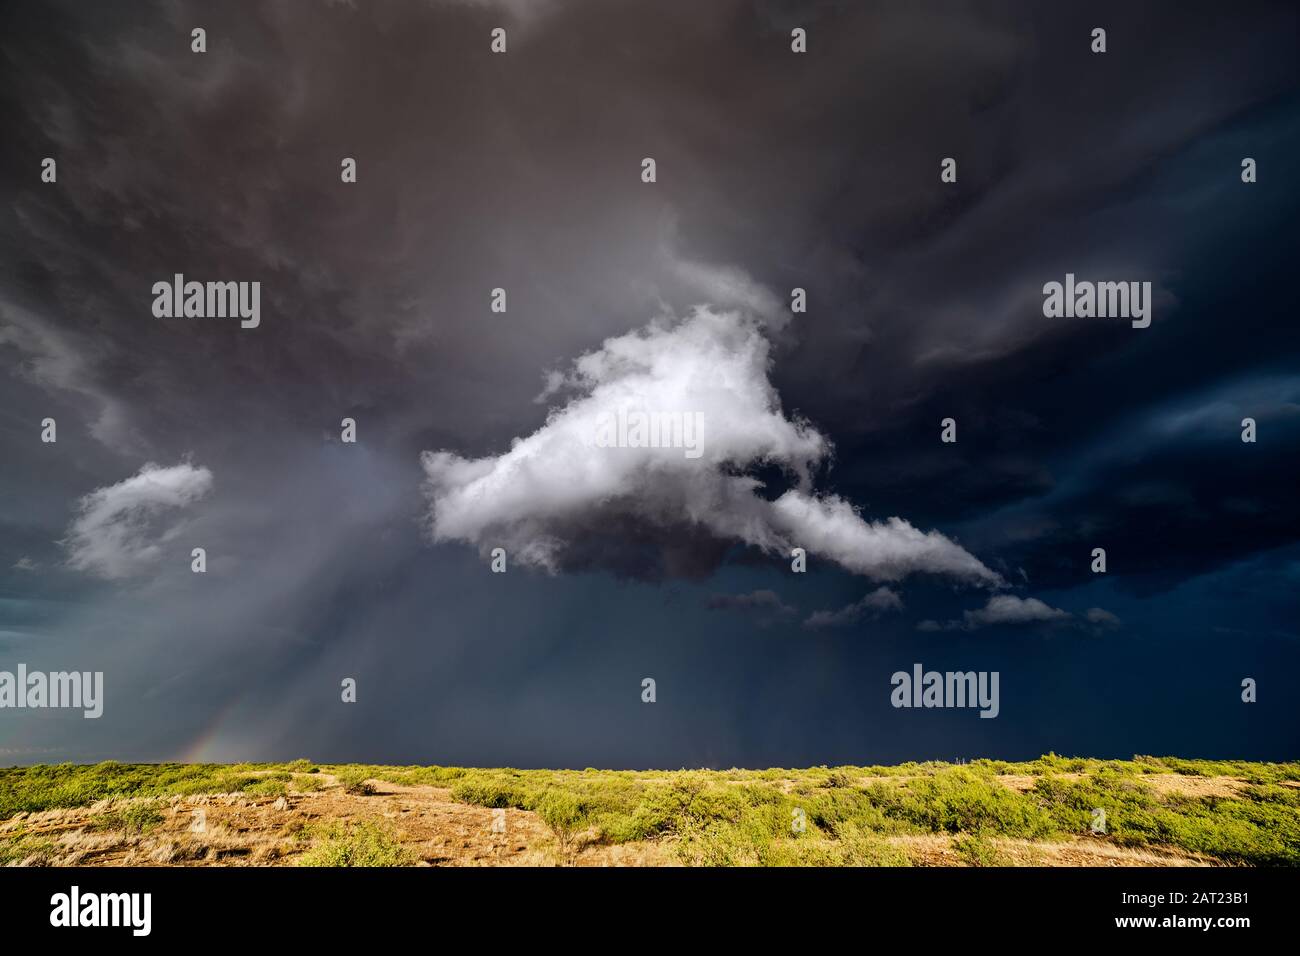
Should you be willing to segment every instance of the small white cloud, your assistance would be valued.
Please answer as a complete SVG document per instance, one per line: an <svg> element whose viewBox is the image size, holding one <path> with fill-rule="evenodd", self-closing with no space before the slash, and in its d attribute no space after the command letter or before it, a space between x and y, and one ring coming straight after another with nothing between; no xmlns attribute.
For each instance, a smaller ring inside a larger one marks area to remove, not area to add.
<svg viewBox="0 0 1300 956"><path fill-rule="evenodd" d="M795 608L784 603L776 592L769 589L761 589L750 592L738 594L712 594L707 602L707 608L714 610L726 609L731 610L762 611L772 612L783 615L788 615L796 612Z"/></svg>
<svg viewBox="0 0 1300 956"><path fill-rule="evenodd" d="M992 625L1041 623L1063 621L1070 618L1070 613L1051 607L1037 598L1021 598L1007 593L990 597L985 607L977 610L964 612L963 619L966 628L976 628Z"/></svg>
<svg viewBox="0 0 1300 956"><path fill-rule="evenodd" d="M866 595L860 600L835 611L822 610L814 612L804 622L804 627L815 628L846 626L857 622L865 616L903 608L901 597L894 591L887 587L882 586Z"/></svg>
<svg viewBox="0 0 1300 956"><path fill-rule="evenodd" d="M34 571L38 569L39 565L29 557L23 556L11 567L15 570L26 571Z"/></svg>
<svg viewBox="0 0 1300 956"><path fill-rule="evenodd" d="M178 534L179 526L164 524L163 515L202 499L212 489L213 477L209 469L182 463L168 468L147 462L137 474L116 484L97 489L79 500L79 515L72 523L62 544L68 552L68 566L107 579L119 579L138 572L161 555L162 545Z"/></svg>
<svg viewBox="0 0 1300 956"><path fill-rule="evenodd" d="M951 620L944 622L925 620L916 625L919 631L934 632L958 630L973 630L992 625L1019 625L1061 623L1071 620L1073 615L1063 610L1054 608L1037 598L1023 598L1008 594L1000 594L990 597L983 608L965 611L961 620Z"/></svg>
<svg viewBox="0 0 1300 956"><path fill-rule="evenodd" d="M1086 622L1102 628L1117 628L1122 626L1122 622L1120 618L1105 609L1095 607L1087 609L1084 615Z"/></svg>

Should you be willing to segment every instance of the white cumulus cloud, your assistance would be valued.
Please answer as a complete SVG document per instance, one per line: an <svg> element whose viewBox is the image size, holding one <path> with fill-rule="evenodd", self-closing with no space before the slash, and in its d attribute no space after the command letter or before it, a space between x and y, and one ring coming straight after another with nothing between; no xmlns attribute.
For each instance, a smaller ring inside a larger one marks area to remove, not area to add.
<svg viewBox="0 0 1300 956"><path fill-rule="evenodd" d="M1072 619L1072 614L1063 610L1054 608L1037 598L1023 598L1009 594L997 594L990 597L983 608L964 611L962 620L951 620L944 623L933 620L926 620L918 623L918 629L924 631L972 630L993 625L1019 625L1066 622Z"/></svg>
<svg viewBox="0 0 1300 956"><path fill-rule="evenodd" d="M1084 615L1087 622L1101 628L1115 628L1123 626L1120 618L1111 612L1098 607L1094 607L1086 610Z"/></svg>
<svg viewBox="0 0 1300 956"><path fill-rule="evenodd" d="M998 624L1023 624L1062 621L1072 617L1068 612L1050 606L1038 598L1022 598L1008 594L991 596L984 608L965 611L963 617L966 626L974 628Z"/></svg>
<svg viewBox="0 0 1300 956"><path fill-rule="evenodd" d="M545 424L501 454L471 460L449 450L423 453L430 531L435 541L462 541L482 550L503 546L514 561L553 572L590 567L649 577L708 572L722 559L728 546L741 543L787 559L793 547L805 548L811 561L827 560L871 579L892 582L916 572L938 573L980 586L999 586L1001 578L956 543L936 531L922 532L900 517L867 521L849 501L814 490L815 472L831 455L831 443L806 420L785 413L769 377L771 359L763 322L741 311L722 311L700 306L681 319L658 319L642 329L606 340L601 347L578 358L567 373L550 375L544 399L555 400ZM607 447L610 419L635 414L698 422L695 453L689 456L679 442L674 447ZM778 469L789 486L776 497L752 471Z"/></svg>
<svg viewBox="0 0 1300 956"><path fill-rule="evenodd" d="M890 610L902 610L903 603L898 593L887 587L881 586L863 597L858 601L837 610L821 610L813 612L804 622L804 627L815 628L846 626L857 622L869 614L877 614Z"/></svg>
<svg viewBox="0 0 1300 956"><path fill-rule="evenodd" d="M80 500L77 514L62 544L68 550L68 566L107 579L119 579L137 573L160 556L164 544L176 536L180 526L167 521L168 514L193 503L210 492L214 479L209 469L182 463L168 468L147 462L137 474L118 483L97 489Z"/></svg>

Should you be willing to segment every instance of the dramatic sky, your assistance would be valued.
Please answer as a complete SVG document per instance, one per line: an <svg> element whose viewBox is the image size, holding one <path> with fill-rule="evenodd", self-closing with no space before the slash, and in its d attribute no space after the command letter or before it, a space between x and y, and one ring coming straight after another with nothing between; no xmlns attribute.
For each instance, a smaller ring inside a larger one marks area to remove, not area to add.
<svg viewBox="0 0 1300 956"><path fill-rule="evenodd" d="M825 3L559 0L206 3L4 3L0 34L0 669L103 671L105 713L0 709L0 764L103 759L310 759L518 766L758 766L1147 753L1275 759L1300 757L1300 349L1294 285L1300 109L1294 4ZM924 668L1000 672L1000 714L893 708L891 674ZM1152 283L1152 321L1044 316L1042 288L1065 277ZM189 280L260 282L261 320L155 317L152 286L180 272ZM594 446L592 434L615 408L698 415L701 453ZM507 29L507 53L490 51L492 28ZM957 159L957 182L940 181L942 158ZM192 548L207 550L207 573L191 572ZM342 158L357 159L357 182L341 182ZM807 573L791 571L793 547L807 549ZM1091 52L1093 27L1107 29L1107 52ZM807 30L807 53L791 52L793 28ZM357 442L341 442L342 418L356 419ZM1256 159L1258 182L1242 182L1242 158ZM956 419L957 443L939 440L944 418ZM206 29L207 53L191 52L193 28ZM490 571L495 547L507 550L507 573ZM1240 700L1246 677L1258 681L1258 702Z"/></svg>

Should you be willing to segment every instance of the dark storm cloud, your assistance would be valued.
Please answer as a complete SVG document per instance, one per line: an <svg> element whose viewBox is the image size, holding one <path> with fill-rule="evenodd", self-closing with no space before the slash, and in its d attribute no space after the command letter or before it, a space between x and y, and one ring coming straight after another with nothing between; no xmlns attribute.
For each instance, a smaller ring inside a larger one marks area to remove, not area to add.
<svg viewBox="0 0 1300 956"><path fill-rule="evenodd" d="M842 582L814 562L808 586L748 577L737 594L772 593L778 607L828 607L840 629L803 628L787 613L754 644L744 615L709 614L705 599L666 605L659 589L611 583L607 574L696 580L768 565L687 523L640 524L625 509L593 508L572 518L566 578L484 575L469 550L422 540L422 451L498 458L548 420L547 375L656 317L700 303L766 317L773 386L787 415L807 418L836 448L818 487L880 518L896 514L949 536L995 571L1083 621L1092 605L1122 618L1115 640L1159 634L1139 599L1158 590L1257 633L1284 629L1287 573L1274 557L1297 539L1295 388L1300 361L1284 242L1298 199L1283 173L1299 147L1292 6L1259 2L1225 17L1221 5L891 4L488 2L6 4L0 14L0 199L11 214L0 220L0 446L0 653L33 665L102 662L117 701L95 729L36 720L8 748L172 757L198 738L229 758L335 749L371 759L382 735L393 759L458 755L463 762L802 762L861 746L860 723L885 719L853 695L897 641L927 640L904 614L860 614L861 580ZM66 542L84 497L128 482L149 463L209 468L214 482L157 556L110 583L68 568ZM1151 329L1042 317L1041 285L1066 273L1153 281L1158 295ZM152 283L173 276L262 282L262 325L152 318ZM990 597L918 586L904 603L919 616L962 622ZM614 689L649 667L671 676L662 717L624 710ZM1100 539L1110 551L1112 592L1088 595L1087 554ZM870 627L882 645L801 656L798 648ZM361 675L360 710L336 714L338 679ZM814 755L789 718L834 727ZM1247 188L1236 177L1242 155L1259 155L1262 179ZM1252 578L1272 583L1237 607L1226 593ZM1260 442L1243 446L1234 420L1259 418ZM809 55L788 53L792 25L809 29ZM490 55L488 30L509 28L510 53ZM808 314L785 314L792 287L808 289ZM771 502L789 480L755 465ZM1110 53L1089 54L1088 31L1108 27ZM938 421L957 417L960 443L939 445ZM359 445L338 443L341 417L358 419ZM59 444L39 444L37 422L58 418ZM59 159L57 187L38 182L43 156ZM210 553L206 577L187 570L194 545ZM958 184L937 182L943 156L958 159ZM341 157L358 159L358 183L339 183ZM1021 729L1000 740L1010 749L1043 743ZM659 182L639 183L643 156L657 158ZM208 53L189 52L191 27L207 29ZM508 313L489 312L492 288L508 289Z"/></svg>
<svg viewBox="0 0 1300 956"><path fill-rule="evenodd" d="M681 260L742 267L782 297L796 283L810 288L812 311L788 333L799 345L782 378L797 389L828 361L848 373L832 407L861 406L858 427L871 427L950 379L952 367L1021 351L1049 332L1029 308L1045 275L1097 266L1160 275L1163 223L1124 190L1195 136L1295 81L1280 50L1284 9L1214 24L1216 58L1253 64L1203 81L1205 18L1112 10L1115 49L1083 91L1069 77L1090 55L1047 55L1084 17L1039 23L1019 12L951 5L945 18L824 6L810 12L815 57L792 61L777 25L791 14L738 4L659 4L653 13L611 4L553 4L521 24L511 55L496 59L469 39L514 16L489 4L377 4L367 8L294 3L228 8L178 4L121 16L25 6L9 11L7 105L18 113L5 168L18 219L10 240L11 294L66 337L87 367L79 377L131 407L150 407L146 440L174 434L179 420L220 407L301 428L320 419L319 406L369 409L394 441L438 429L468 444L527 425L540 369L646 320L658 299L699 300L674 266ZM246 276L264 281L269 327L255 342L222 329L151 322L142 308L147 282L179 272L198 277ZM56 191L36 188L31 158L57 154L64 184ZM934 189L939 154L960 157L961 185ZM653 153L664 171L654 191L637 187L638 160ZM340 157L357 156L361 179L350 192L337 181ZM206 56L188 52L188 26L202 21L211 38ZM489 289L510 290L511 319L487 312ZM488 333L506 321L526 324L528 335ZM833 415L828 395L808 394L809 407ZM455 401L457 420L422 410Z"/></svg>
<svg viewBox="0 0 1300 956"><path fill-rule="evenodd" d="M1183 580L1244 557L1293 542L1300 536L1300 512L1293 491L1300 468L1300 376L1231 383L1150 408L1089 443L1082 443L1068 459L1060 481L1048 494L1033 496L978 519L967 539L1023 565L1037 586L1061 586L1087 572L1093 547L1106 547L1109 571L1122 574L1123 585L1142 593L1160 592ZM1253 418L1267 439L1252 444L1241 442L1243 418Z"/></svg>

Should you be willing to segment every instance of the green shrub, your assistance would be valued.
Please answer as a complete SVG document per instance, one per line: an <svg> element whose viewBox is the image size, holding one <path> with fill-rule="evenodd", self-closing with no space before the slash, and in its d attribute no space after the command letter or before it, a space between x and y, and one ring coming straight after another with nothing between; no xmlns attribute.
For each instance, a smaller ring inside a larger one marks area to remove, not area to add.
<svg viewBox="0 0 1300 956"><path fill-rule="evenodd" d="M546 794L538 803L536 809L538 814L555 835L562 850L569 849L584 820L583 808L575 796L567 792L557 791Z"/></svg>
<svg viewBox="0 0 1300 956"><path fill-rule="evenodd" d="M373 775L379 779L405 786L429 785L434 786L445 786L459 779L467 773L466 769L454 767L428 766L426 767L388 768L377 769Z"/></svg>
<svg viewBox="0 0 1300 956"><path fill-rule="evenodd" d="M294 791L302 793L313 792L323 789L324 785L318 774L295 774L291 783L291 787Z"/></svg>
<svg viewBox="0 0 1300 956"><path fill-rule="evenodd" d="M372 795L375 791L374 786L368 782L370 775L367 768L361 767L349 767L339 769L335 775L340 784L347 793L357 795Z"/></svg>
<svg viewBox="0 0 1300 956"><path fill-rule="evenodd" d="M243 793L252 796L277 797L286 795L288 791L288 786L286 782L278 779L262 778L248 783L241 788Z"/></svg>
<svg viewBox="0 0 1300 956"><path fill-rule="evenodd" d="M138 804L109 811L96 816L89 822L89 829L100 831L121 831L128 834L141 834L163 823L164 816L157 808L149 804Z"/></svg>
<svg viewBox="0 0 1300 956"><path fill-rule="evenodd" d="M929 832L986 832L1013 837L1040 838L1056 835L1057 829L1052 819L1035 800L1011 790L995 780L991 774L963 767L944 770L891 790L877 788L874 793L887 816L905 821Z"/></svg>
<svg viewBox="0 0 1300 956"><path fill-rule="evenodd" d="M306 836L314 841L314 846L295 861L297 866L344 867L388 867L412 865L414 859L401 845L390 831L372 822L362 822L349 825L334 823L307 829Z"/></svg>
<svg viewBox="0 0 1300 956"><path fill-rule="evenodd" d="M57 845L54 841L44 837L19 835L0 837L0 866L15 865L30 861L34 865L51 865L56 857Z"/></svg>
<svg viewBox="0 0 1300 956"><path fill-rule="evenodd" d="M1006 865L1006 861L989 840L980 834L960 834L953 841L953 848L959 857L966 865L976 867L993 867Z"/></svg>

